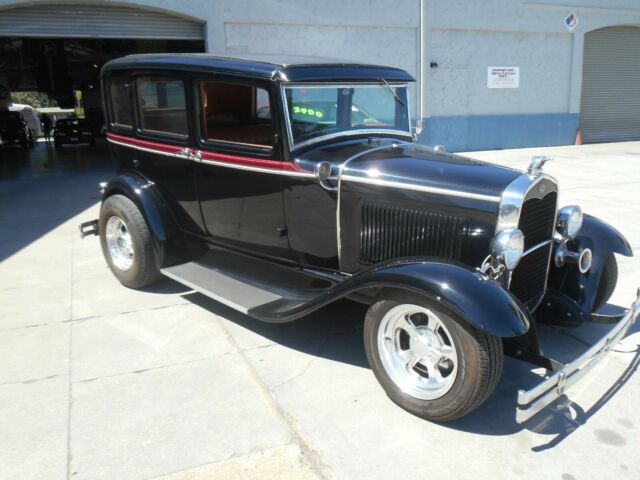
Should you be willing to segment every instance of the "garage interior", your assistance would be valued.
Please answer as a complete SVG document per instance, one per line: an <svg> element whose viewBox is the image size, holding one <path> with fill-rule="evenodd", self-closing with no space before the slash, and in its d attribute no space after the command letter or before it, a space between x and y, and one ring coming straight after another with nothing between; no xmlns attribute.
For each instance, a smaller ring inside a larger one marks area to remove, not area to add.
<svg viewBox="0 0 640 480"><path fill-rule="evenodd" d="M99 76L102 66L111 59L135 53L160 53L205 52L204 23L158 11L119 6L64 4L40 4L0 10L0 85L10 92L43 92L63 109L74 109L98 138L101 134L103 119ZM3 148L0 154L4 160L20 160L26 157L34 161L44 154L45 145L39 142L32 150L21 152L19 146ZM75 149L65 147L57 156L69 155L64 151L81 149L85 152L90 147L82 145ZM7 173L7 162L3 162L0 172ZM96 148L105 149L98 141ZM44 155L51 160L52 154Z"/></svg>

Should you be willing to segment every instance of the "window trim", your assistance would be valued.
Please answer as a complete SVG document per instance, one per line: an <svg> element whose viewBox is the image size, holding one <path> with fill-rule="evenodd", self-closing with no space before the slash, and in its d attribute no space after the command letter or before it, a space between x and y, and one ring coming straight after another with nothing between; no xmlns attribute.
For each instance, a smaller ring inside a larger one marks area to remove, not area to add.
<svg viewBox="0 0 640 480"><path fill-rule="evenodd" d="M134 131L136 122L135 111L132 107L134 102L134 93L131 89L131 85L133 82L133 77L127 71L119 72L115 71L106 78L107 106L109 118L109 128L117 132L126 133L131 133ZM124 78L129 85L128 92L132 126L119 123L115 121L114 107L113 94L112 96L111 84L114 80L114 77L119 77Z"/></svg>
<svg viewBox="0 0 640 480"><path fill-rule="evenodd" d="M195 93L194 96L197 102L197 142L200 147L213 150L218 149L225 149L236 152L240 152L250 154L255 154L271 158L277 149L277 132L274 106L276 101L272 89L267 86L256 83L249 80L243 82L243 79L218 77L216 78L198 78L194 80L193 85ZM254 144L224 140L206 138L205 134L206 128L204 114L204 106L201 85L204 83L216 83L238 85L265 90L268 95L271 112L271 129L273 137L273 145L266 145Z"/></svg>
<svg viewBox="0 0 640 480"><path fill-rule="evenodd" d="M172 71L170 72L148 72L142 71L137 73L131 78L134 85L135 120L136 126L136 134L142 138L147 138L153 140L168 140L185 146L189 141L191 128L189 119L190 115L188 88L188 79L184 76ZM141 78L155 78L166 78L182 82L185 102L185 120L187 131L185 134L147 129L143 128L142 123L142 115L138 92L138 83Z"/></svg>

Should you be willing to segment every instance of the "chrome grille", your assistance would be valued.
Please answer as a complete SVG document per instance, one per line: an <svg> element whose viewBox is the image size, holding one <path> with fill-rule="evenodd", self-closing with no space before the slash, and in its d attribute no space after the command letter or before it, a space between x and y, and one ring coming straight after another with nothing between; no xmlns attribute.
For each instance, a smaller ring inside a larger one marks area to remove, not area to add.
<svg viewBox="0 0 640 480"><path fill-rule="evenodd" d="M552 244L547 244L536 249L524 256L512 274L510 289L515 296L525 304L541 296L544 292L546 285ZM522 206L518 228L523 232L525 239L525 251L544 242L552 239L555 223L557 203L557 192L551 192L542 198L531 198L526 200Z"/></svg>
<svg viewBox="0 0 640 480"><path fill-rule="evenodd" d="M463 248L468 228L468 220L461 217L393 206L369 203L364 203L361 210L360 263L368 265L395 258L419 256L431 256L454 260L461 260Z"/></svg>
<svg viewBox="0 0 640 480"><path fill-rule="evenodd" d="M546 283L548 267L550 258L550 249L553 247L549 244L541 248L538 248L522 258L517 267L513 270L510 290L519 300L525 303L537 298L544 293Z"/></svg>
<svg viewBox="0 0 640 480"><path fill-rule="evenodd" d="M522 208L518 228L523 232L525 239L525 250L552 238L555 221L557 198L557 192L551 192L541 199L537 198L532 198L525 201Z"/></svg>

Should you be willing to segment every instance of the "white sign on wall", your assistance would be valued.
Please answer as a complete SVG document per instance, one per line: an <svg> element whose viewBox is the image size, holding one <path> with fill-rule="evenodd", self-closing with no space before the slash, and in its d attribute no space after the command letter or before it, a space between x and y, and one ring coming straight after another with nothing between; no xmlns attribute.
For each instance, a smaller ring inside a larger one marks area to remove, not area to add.
<svg viewBox="0 0 640 480"><path fill-rule="evenodd" d="M520 72L519 67L507 66L491 66L487 68L487 88L519 88L519 82Z"/></svg>

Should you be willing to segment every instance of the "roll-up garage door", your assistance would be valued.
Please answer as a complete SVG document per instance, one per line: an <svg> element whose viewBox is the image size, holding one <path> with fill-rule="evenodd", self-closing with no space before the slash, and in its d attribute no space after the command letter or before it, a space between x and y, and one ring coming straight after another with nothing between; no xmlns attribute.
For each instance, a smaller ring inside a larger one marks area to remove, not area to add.
<svg viewBox="0 0 640 480"><path fill-rule="evenodd" d="M203 23L161 12L120 6L58 4L21 7L0 10L0 36L15 37L78 38L106 38L200 40L204 38Z"/></svg>
<svg viewBox="0 0 640 480"><path fill-rule="evenodd" d="M602 28L585 34L582 95L580 118L580 126L584 142L609 142L635 140L640 140L640 28L625 26Z"/></svg>

